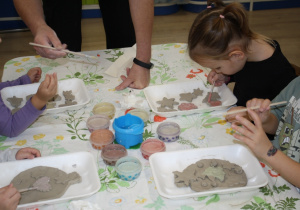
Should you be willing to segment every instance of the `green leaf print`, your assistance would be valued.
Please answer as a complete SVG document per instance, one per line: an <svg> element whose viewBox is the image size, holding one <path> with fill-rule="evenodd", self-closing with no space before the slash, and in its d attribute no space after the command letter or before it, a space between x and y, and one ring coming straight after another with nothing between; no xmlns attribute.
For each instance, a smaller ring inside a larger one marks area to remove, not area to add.
<svg viewBox="0 0 300 210"><path fill-rule="evenodd" d="M8 138L6 136L0 136L0 142L4 141Z"/></svg>
<svg viewBox="0 0 300 210"><path fill-rule="evenodd" d="M164 206L165 206L164 202L160 196L158 196L157 200L153 203L152 204L148 204L145 206L143 207L146 208L155 208L156 210L160 209Z"/></svg>
<svg viewBox="0 0 300 210"><path fill-rule="evenodd" d="M145 141L147 138L154 137L154 133L153 135L152 131L148 131L146 128L143 134L143 140Z"/></svg>
<svg viewBox="0 0 300 210"><path fill-rule="evenodd" d="M194 210L194 208L184 205L185 206L181 206L180 209L181 210Z"/></svg>
<svg viewBox="0 0 300 210"><path fill-rule="evenodd" d="M201 201L204 200L209 196L201 196L203 197L199 197L195 200L197 201Z"/></svg>
<svg viewBox="0 0 300 210"><path fill-rule="evenodd" d="M206 205L209 205L210 203L217 202L221 199L220 198L218 194L214 194L216 195L212 195L214 196L206 202Z"/></svg>
<svg viewBox="0 0 300 210"><path fill-rule="evenodd" d="M294 198L290 197L292 198L287 197L286 200L281 200L276 203L275 208L278 209L287 210L292 209L296 209L296 204L295 202L299 200L298 198Z"/></svg>

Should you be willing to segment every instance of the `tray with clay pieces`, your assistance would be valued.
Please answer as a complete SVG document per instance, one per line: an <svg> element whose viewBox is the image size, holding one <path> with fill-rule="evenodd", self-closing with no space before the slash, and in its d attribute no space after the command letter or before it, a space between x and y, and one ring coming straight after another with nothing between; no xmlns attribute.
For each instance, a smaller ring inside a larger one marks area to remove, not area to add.
<svg viewBox="0 0 300 210"><path fill-rule="evenodd" d="M144 93L149 105L153 112L161 116L166 117L171 117L179 115L187 115L191 114L209 112L217 110L222 110L227 108L235 104L237 100L230 89L224 84L222 86L214 88L214 94L218 93L222 105L218 106L210 106L202 102L206 98L208 94L211 90L211 85L206 86L200 81L191 81L193 82L172 83L164 85L149 86L144 89ZM162 105L156 102L162 101L164 97L168 99L174 98L174 101L179 103L177 104L175 103L173 107L174 111L159 111L158 108ZM202 94L197 96L191 102L180 100L180 94L193 93L195 89L197 91L201 90ZM179 110L178 106L183 103L192 103L198 107L196 109L184 110Z"/></svg>
<svg viewBox="0 0 300 210"><path fill-rule="evenodd" d="M230 145L215 147L204 148L166 152L156 153L150 156L149 160L152 172L158 193L165 198L174 199L181 199L185 198L206 196L214 194L225 194L246 191L250 191L266 185L268 183L268 179L261 165L257 159L249 150L249 149L242 145L237 144L235 145ZM182 172L186 167L203 159L216 159L225 160L238 165L244 170L247 178L247 182L246 186L229 188L217 188L199 192L194 191L189 187L177 187L175 184L175 178L173 172L176 171Z"/></svg>
<svg viewBox="0 0 300 210"><path fill-rule="evenodd" d="M58 87L57 94L54 98L49 101L45 110L42 114L53 114L61 112L68 110L77 110L81 108L85 105L90 101L90 97L87 89L82 80L77 78L70 79L58 81ZM10 110L14 110L16 105L18 109L19 108L23 107L26 103L28 99L31 95L36 93L40 84L41 83L34 83L32 84L20 85L3 88L1 91L1 96L4 103ZM13 97L17 98L15 104L13 107L10 101ZM63 91L66 91L67 95L64 95ZM19 100L19 105L16 104Z"/></svg>
<svg viewBox="0 0 300 210"><path fill-rule="evenodd" d="M28 209L34 207L35 210L40 206L48 204L52 204L64 202L71 200L81 199L90 196L99 191L101 186L97 170L96 162L93 156L88 152L77 152L65 154L41 157L33 159L5 162L0 164L0 188L9 185L12 180L20 173L28 169L33 168L37 166L43 166L56 168L68 174L73 172L77 172L81 177L81 182L77 183L71 184L64 194L59 198L28 203L18 205L18 209Z"/></svg>

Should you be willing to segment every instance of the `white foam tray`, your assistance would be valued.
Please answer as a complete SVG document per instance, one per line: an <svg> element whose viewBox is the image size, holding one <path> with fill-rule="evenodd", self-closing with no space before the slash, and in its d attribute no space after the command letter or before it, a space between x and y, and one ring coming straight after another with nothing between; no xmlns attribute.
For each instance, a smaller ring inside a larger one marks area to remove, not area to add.
<svg viewBox="0 0 300 210"><path fill-rule="evenodd" d="M58 87L57 94L61 95L61 100L56 102L56 107L51 109L47 109L41 114L54 114L68 110L76 110L81 108L90 101L90 97L87 89L82 80L77 78L70 79L58 81ZM24 98L20 106L23 107L26 103L26 96L36 93L40 84L41 83L34 83L32 84L20 85L3 88L1 91L1 96L4 103L10 110L15 109L11 105L6 99L15 96L19 98ZM78 104L69 106L59 107L60 104L64 104L65 100L62 91L68 91L72 89L72 93L75 97L75 102L76 100Z"/></svg>
<svg viewBox="0 0 300 210"><path fill-rule="evenodd" d="M97 171L96 163L93 157L90 153L86 152L77 152L75 153L71 153L60 155L49 156L37 158L29 160L22 160L0 163L0 187L7 186L11 182L13 178L21 172L34 167L39 166L43 166L54 167L59 169L67 173L76 172L82 177L81 183L70 185L70 186L62 197L55 199L36 202L25 204L18 205L18 209L23 209L31 207L36 207L41 206L47 204L52 204L64 202L75 199L78 199L90 196L97 192L101 186Z"/></svg>
<svg viewBox="0 0 300 210"><path fill-rule="evenodd" d="M221 98L222 104L221 106L210 107L206 103L202 103L202 100L206 97L207 93L211 91L211 85L207 89L202 82L196 81L191 82L173 83L164 85L150 86L144 89L144 93L147 100L151 109L157 114L164 117L172 117L178 115L187 115L197 113L201 113L225 109L235 104L237 100L230 89L224 84L222 86L214 88L214 92L218 92ZM161 101L163 97L170 98L175 98L175 101L179 102L179 106L182 103L190 103L186 101L180 101L180 95L178 94L193 92L193 90L199 88L204 91L203 92L202 96L199 96L192 101L199 109L186 110L182 111L178 110L178 104L173 107L179 111L165 112L160 112L156 109L161 105L156 102Z"/></svg>
<svg viewBox="0 0 300 210"><path fill-rule="evenodd" d="M152 171L158 192L162 196L171 199L177 199L204 196L215 194L224 194L242 191L250 191L266 185L268 183L268 179L256 157L244 146L240 145L226 145L228 146L213 147L196 149L177 151L156 153L150 156L149 160ZM200 192L193 191L190 187L178 188L174 183L174 176L173 171L178 171L182 172L186 167L202 159L220 159L229 161L229 162L237 164L242 167L246 174L248 181L247 185L243 187L239 187L224 189L218 189Z"/></svg>

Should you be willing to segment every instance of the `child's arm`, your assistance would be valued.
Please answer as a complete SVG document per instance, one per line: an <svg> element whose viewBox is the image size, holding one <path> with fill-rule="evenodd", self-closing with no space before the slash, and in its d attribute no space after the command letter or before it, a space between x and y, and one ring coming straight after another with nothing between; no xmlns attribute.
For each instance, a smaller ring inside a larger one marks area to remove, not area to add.
<svg viewBox="0 0 300 210"><path fill-rule="evenodd" d="M253 120L254 120L254 124L248 120L240 116L235 116L239 123L243 125L242 127L232 123L232 128L238 132L238 133L233 134L234 137L242 141L249 146L249 147L258 157L263 159L274 169L283 177L292 184L300 188L300 180L298 176L300 172L300 164L293 160L288 157L279 150L273 155L269 156L268 152L273 146L271 142L266 135L262 126L261 120L255 111L248 109L248 112Z"/></svg>
<svg viewBox="0 0 300 210"><path fill-rule="evenodd" d="M18 204L21 197L21 196L18 190L11 184L5 187L0 188L0 209L3 210L9 210L16 209Z"/></svg>
<svg viewBox="0 0 300 210"><path fill-rule="evenodd" d="M1 115L0 122L0 135L4 135L9 137L13 137L18 135L24 131L30 124L34 122L43 111L48 100L55 96L57 89L57 77L55 73L52 75L46 75L45 80L41 84L36 94L29 100L27 102L24 107L19 110L13 115L12 115L10 110L6 107L1 98L0 99L0 111Z"/></svg>
<svg viewBox="0 0 300 210"><path fill-rule="evenodd" d="M15 80L11 81L1 82L0 85L0 90L6 87L14 86L19 85L30 84L35 82L39 82L39 81L41 77L41 68L37 67L30 69L27 73L27 74L22 76Z"/></svg>

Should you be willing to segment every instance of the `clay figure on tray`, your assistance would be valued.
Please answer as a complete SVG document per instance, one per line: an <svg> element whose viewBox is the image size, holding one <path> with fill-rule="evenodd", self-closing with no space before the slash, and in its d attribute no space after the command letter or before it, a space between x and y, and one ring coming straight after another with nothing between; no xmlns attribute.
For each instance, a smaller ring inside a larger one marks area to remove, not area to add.
<svg viewBox="0 0 300 210"><path fill-rule="evenodd" d="M246 186L247 184L247 177L244 171L240 166L225 160L215 159L202 159L197 162L186 167L182 172L176 171L173 172L175 180L175 185L178 187L190 187L193 191L199 192L219 188L228 188Z"/></svg>
<svg viewBox="0 0 300 210"><path fill-rule="evenodd" d="M174 105L178 105L179 103L175 101L175 98L169 98L163 97L163 100L159 101L157 101L158 104L162 104L160 105L162 106L158 107L158 111L162 112L175 111L177 110L175 108L174 110Z"/></svg>
<svg viewBox="0 0 300 210"><path fill-rule="evenodd" d="M0 134L9 137L14 137L18 135L24 131L29 125L33 123L46 108L46 104L48 100L52 98L56 95L57 91L57 77L55 72L54 74L50 75L47 74L44 81L40 84L36 94L35 94L27 101L25 105L13 114L12 112L4 103L0 95L0 111L1 115L0 122ZM13 81L0 82L0 90L6 87L34 83L39 81L41 77L41 69L38 67L31 69L24 75Z"/></svg>
<svg viewBox="0 0 300 210"><path fill-rule="evenodd" d="M26 147L27 148L15 149L11 149L9 148L3 151L0 151L0 162L4 162L11 161L26 159L32 159L41 156L40 151L34 148ZM15 188L13 184L10 184L6 186L1 188L0 189L0 209L3 210L7 210L16 209L18 204L21 197L19 191Z"/></svg>
<svg viewBox="0 0 300 210"><path fill-rule="evenodd" d="M188 49L191 59L203 66L211 69L207 79L211 84L215 81L215 86L217 87L230 82L235 82L233 93L237 99L237 105L241 106L245 106L247 101L253 98L267 98L271 100L286 86L296 77L295 70L286 58L282 53L278 42L261 34L252 31L248 22L247 12L241 3L235 2L225 5L221 0L209 0L207 9L201 11L194 21L190 29L188 40Z"/></svg>
<svg viewBox="0 0 300 210"><path fill-rule="evenodd" d="M235 114L235 116L227 116L229 120L234 120L235 122L230 126L236 131L233 135L235 138L247 144L257 157L261 159L285 179L293 185L297 187L298 192L300 192L300 181L299 177L300 171L300 151L299 153L300 144L300 77L297 77L275 97L272 101L272 103L287 101L286 105L280 105L270 108L271 101L268 99L259 99L255 98L247 102L247 112ZM269 140L266 134L275 134L275 138ZM248 108L257 106L260 108L252 110ZM238 110L241 107L237 107Z"/></svg>
<svg viewBox="0 0 300 210"><path fill-rule="evenodd" d="M48 200L58 198L62 196L66 192L70 185L79 183L82 181L80 175L76 172L67 173L57 168L45 166L35 166L37 167L30 168L18 174L11 182L22 194L19 204L23 204L35 202L44 200ZM39 181L44 180L46 181L43 183Z"/></svg>

